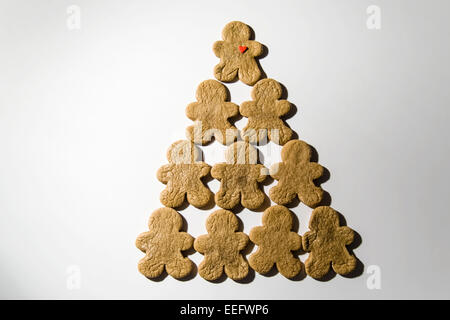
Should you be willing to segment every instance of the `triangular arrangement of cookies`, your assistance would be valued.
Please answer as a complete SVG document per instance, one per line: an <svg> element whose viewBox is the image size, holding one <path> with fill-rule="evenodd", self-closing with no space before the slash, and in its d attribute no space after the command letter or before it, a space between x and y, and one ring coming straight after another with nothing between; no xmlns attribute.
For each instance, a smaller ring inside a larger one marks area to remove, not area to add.
<svg viewBox="0 0 450 320"><path fill-rule="evenodd" d="M346 246L352 243L354 236L353 229L340 225L338 212L328 206L320 206L324 194L322 188L315 185L314 180L322 176L324 168L311 160L311 150L308 144L300 140L292 139L293 132L281 118L288 113L291 107L287 100L282 100L282 86L274 79L261 79L262 73L255 59L263 53L263 45L251 39L251 29L242 22L235 21L227 24L222 31L223 40L214 43L213 50L221 62L214 67L214 75L217 80L208 80L201 82L196 91L196 101L188 104L185 115L195 123L187 129L187 140L180 140L171 145L167 153L168 163L158 170L157 179L167 186L161 193L160 200L165 207L155 210L149 219L149 231L138 236L136 246L147 255L138 264L139 271L148 278L158 277L165 271L173 277L178 279L187 277L193 271L193 262L181 253L192 248L205 257L198 267L199 275L210 282L219 278L225 273L232 280L243 280L251 268L260 274L266 274L275 266L285 278L294 278L300 273L303 265L294 252L301 249L309 253L304 267L307 275L317 279L323 278L332 269L338 274L344 275L353 271L358 263L356 257L349 252ZM182 231L182 217L175 209L186 201L199 209L213 201L222 208L211 213L206 220L206 234L195 239L187 233ZM261 208L265 195L260 185L269 175L277 182L269 191L270 199L277 204L266 209L262 216L262 225L253 227L248 235L239 231L238 219L231 210L239 205L251 210ZM293 217L291 211L284 206L297 199L313 209L309 223L309 231L302 236L293 231ZM269 169L258 163L258 152L256 145L264 140L282 145L281 162L274 165ZM200 146L210 143L213 139L226 146L225 162L211 166L201 160ZM228 92L223 82L235 82L236 78L252 87L251 100L238 105L228 101ZM202 179L209 175L220 181L220 190L214 195ZM240 132L229 120L239 114L248 119L247 125ZM258 249L247 258L242 252L251 240Z"/></svg>

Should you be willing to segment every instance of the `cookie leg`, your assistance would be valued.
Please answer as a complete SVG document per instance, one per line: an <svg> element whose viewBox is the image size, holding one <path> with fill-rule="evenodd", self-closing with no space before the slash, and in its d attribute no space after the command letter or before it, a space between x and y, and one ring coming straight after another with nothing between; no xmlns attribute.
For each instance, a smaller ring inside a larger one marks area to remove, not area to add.
<svg viewBox="0 0 450 320"><path fill-rule="evenodd" d="M283 145L285 144L291 139L293 131L288 127L283 124L281 120L280 119L280 124L279 122L277 128L269 130L268 132L268 136L269 140L279 145Z"/></svg>
<svg viewBox="0 0 450 320"><path fill-rule="evenodd" d="M292 278L296 276L300 271L301 269L301 263L299 259L294 257L291 253L290 255L281 260L276 262L277 268L281 274L287 278Z"/></svg>
<svg viewBox="0 0 450 320"><path fill-rule="evenodd" d="M139 261L138 265L138 269L142 274L148 278L155 278L161 275L164 269L164 264L160 261L146 257L145 257Z"/></svg>
<svg viewBox="0 0 450 320"><path fill-rule="evenodd" d="M265 129L261 129L257 128L257 127L251 119L249 119L247 124L241 132L241 137L242 137L244 141L248 141L250 143L258 143L261 141L267 142L267 130Z"/></svg>
<svg viewBox="0 0 450 320"><path fill-rule="evenodd" d="M174 259L173 261L169 262L166 266L167 273L173 277L177 279L183 278L190 274L192 270L193 265L192 267L193 262L189 259L184 257L182 258Z"/></svg>
<svg viewBox="0 0 450 320"><path fill-rule="evenodd" d="M260 78L261 76L261 72L255 60L256 59L247 59L243 61L242 61L240 65L239 72L239 78L240 80L248 85L252 85L256 83Z"/></svg>
<svg viewBox="0 0 450 320"><path fill-rule="evenodd" d="M235 207L239 202L240 198L240 192L236 191L227 192L221 189L215 196L215 200L216 204L222 208L227 209L231 209Z"/></svg>
<svg viewBox="0 0 450 320"><path fill-rule="evenodd" d="M227 61L228 62L221 62L215 66L214 70L214 74L217 79L224 82L230 82L237 78L236 77L238 72L238 70L237 66L233 65L231 62Z"/></svg>
<svg viewBox="0 0 450 320"><path fill-rule="evenodd" d="M251 188L244 190L243 189L242 195L241 202L244 207L250 209L256 209L260 207L263 204L264 200L264 193L257 187L253 187L255 188Z"/></svg>
<svg viewBox="0 0 450 320"><path fill-rule="evenodd" d="M295 197L296 193L293 192L281 182L278 183L278 184L270 189L269 193L271 200L277 203L278 204L282 205L290 203Z"/></svg>
<svg viewBox="0 0 450 320"><path fill-rule="evenodd" d="M306 261L305 260L305 265L306 273L310 276L316 279L318 279L322 278L328 273L331 266L331 261L324 259L320 260L322 259L315 258L311 253L310 255Z"/></svg>
<svg viewBox="0 0 450 320"><path fill-rule="evenodd" d="M222 130L222 136L224 139L221 143L225 145L228 145L232 143L236 140L239 135L239 131L238 130L231 127L232 128L227 128Z"/></svg>
<svg viewBox="0 0 450 320"><path fill-rule="evenodd" d="M186 128L186 137L191 141L195 143L201 143L201 142L201 134L199 138L196 137L195 130L195 126L193 125ZM200 140L200 141L195 140L197 139Z"/></svg>
<svg viewBox="0 0 450 320"><path fill-rule="evenodd" d="M185 192L175 191L176 190L171 190L169 191L166 187L166 189L162 191L160 196L160 200L162 204L168 207L172 207L173 208L178 207L182 205L185 199Z"/></svg>
<svg viewBox="0 0 450 320"><path fill-rule="evenodd" d="M310 207L314 207L318 205L322 200L323 196L323 190L320 188L312 184L308 186L300 189L298 195L300 200L305 204Z"/></svg>
<svg viewBox="0 0 450 320"><path fill-rule="evenodd" d="M209 203L213 195L213 193L208 189L202 185L200 185L198 189L194 191L190 192L187 193L187 199L190 204L198 208L202 207Z"/></svg>
<svg viewBox="0 0 450 320"><path fill-rule="evenodd" d="M233 279L234 280L240 280L246 277L248 273L248 264L245 260L240 254L238 258L232 263L225 265L225 272L229 278Z"/></svg>
<svg viewBox="0 0 450 320"><path fill-rule="evenodd" d="M274 264L274 263L271 258L270 260L270 255L269 255L262 253L260 249L259 249L249 257L249 263L252 269L261 274L267 274L272 268Z"/></svg>
<svg viewBox="0 0 450 320"><path fill-rule="evenodd" d="M196 123L193 126L189 126L186 130L186 135L189 140L196 144L200 144L201 145L211 141L211 137L207 138L203 133L202 129L198 122L194 122Z"/></svg>
<svg viewBox="0 0 450 320"><path fill-rule="evenodd" d="M337 259L333 260L332 267L334 271L338 274L343 275L345 275L349 273L355 269L357 262L356 258L352 255L346 255L349 256L345 259Z"/></svg>
<svg viewBox="0 0 450 320"><path fill-rule="evenodd" d="M200 264L198 268L199 275L206 280L211 281L218 279L221 276L223 272L223 265L219 265L218 266L217 261L212 261L206 257Z"/></svg>

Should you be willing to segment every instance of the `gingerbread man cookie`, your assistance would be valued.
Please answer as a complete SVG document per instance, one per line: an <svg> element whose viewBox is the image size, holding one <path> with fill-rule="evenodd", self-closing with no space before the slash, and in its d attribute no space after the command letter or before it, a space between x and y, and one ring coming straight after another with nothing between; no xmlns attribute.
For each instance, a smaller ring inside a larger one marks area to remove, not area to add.
<svg viewBox="0 0 450 320"><path fill-rule="evenodd" d="M256 252L251 255L249 259L249 263L252 268L259 273L263 274L268 273L275 263L280 273L287 278L293 278L301 271L301 263L299 259L292 254L292 251L299 250L301 246L301 237L295 232L291 231L293 222L292 215L290 211L285 207L278 205L269 208L265 210L262 218L263 226L260 226L252 228L249 235L251 241L259 246Z"/></svg>
<svg viewBox="0 0 450 320"><path fill-rule="evenodd" d="M278 181L277 185L270 189L270 198L275 202L279 204L286 204L290 202L297 196L302 202L311 207L318 205L321 201L323 197L323 190L319 187L315 186L313 180L319 178L323 173L323 167L314 162L310 162L311 154L311 150L307 143L300 140L292 140L285 144L282 149L281 154L282 162L274 164L270 169L271 176Z"/></svg>
<svg viewBox="0 0 450 320"><path fill-rule="evenodd" d="M322 206L313 210L309 224L310 231L306 232L303 237L303 247L306 252L311 252L305 263L306 270L307 274L314 278L319 279L325 276L328 272L331 266L336 273L343 275L347 274L356 268L357 261L355 256L349 254L346 245L353 243L354 233L348 226L339 226L339 220L338 213L330 207Z"/></svg>
<svg viewBox="0 0 450 320"><path fill-rule="evenodd" d="M248 264L240 252L248 245L248 236L242 232L237 232L239 224L237 217L231 212L226 210L221 209L212 213L208 218L206 222L206 227L208 234L199 236L194 243L194 247L196 251L204 255L204 259L200 264L198 269L200 276L209 281L218 279L224 271L228 277L234 280L239 280L244 278L248 273Z"/></svg>
<svg viewBox="0 0 450 320"><path fill-rule="evenodd" d="M139 261L138 268L143 275L149 278L155 278L161 275L165 268L168 274L175 278L183 278L190 274L193 268L193 262L189 259L183 256L181 252L191 248L194 240L187 232L180 232L182 225L182 217L174 209L168 208L160 208L153 212L149 220L149 232L145 232L139 235L136 241L137 248L146 253L145 257Z"/></svg>
<svg viewBox="0 0 450 320"><path fill-rule="evenodd" d="M220 63L214 67L214 74L217 79L224 82L231 82L238 76L240 80L248 85L253 85L260 79L262 74L255 59L263 53L263 46L258 42L250 40L251 34L250 28L244 23L238 21L234 21L227 24L222 31L222 35L223 41L218 41L214 43L213 50L216 56L220 59Z"/></svg>
<svg viewBox="0 0 450 320"><path fill-rule="evenodd" d="M215 201L217 205L225 209L232 209L240 202L245 208L252 209L257 209L263 204L265 196L261 190L258 183L263 182L268 174L268 170L262 165L257 163L257 150L247 142L239 141L229 146L226 152L226 163L221 163L214 165L211 171L212 177L222 182L219 190L215 196Z"/></svg>
<svg viewBox="0 0 450 320"><path fill-rule="evenodd" d="M241 103L240 110L241 115L248 118L248 122L241 135L248 138L251 143L259 143L262 139L266 140L267 138L277 144L283 145L292 138L292 130L286 126L280 117L287 114L290 109L290 103L286 100L279 100L282 94L282 89L279 83L272 79L264 79L257 82L251 93L253 101L248 101Z"/></svg>
<svg viewBox="0 0 450 320"><path fill-rule="evenodd" d="M169 164L163 166L158 170L157 175L158 180L167 185L166 189L161 192L160 199L163 204L168 207L177 207L183 204L185 197L190 204L196 207L204 207L212 198L213 194L205 185L201 179L207 175L210 171L211 167L204 162L198 161L200 157L200 151L191 141L181 140L172 144L167 153L167 157Z"/></svg>
<svg viewBox="0 0 450 320"><path fill-rule="evenodd" d="M230 123L228 119L238 114L239 107L235 104L231 102L227 102L228 94L226 87L216 80L206 80L199 84L196 93L197 102L190 103L186 109L186 114L188 118L194 121L194 125L187 128L187 138L197 144L205 144L211 141L213 137L222 144L226 145L235 141L238 135L238 131L236 127Z"/></svg>

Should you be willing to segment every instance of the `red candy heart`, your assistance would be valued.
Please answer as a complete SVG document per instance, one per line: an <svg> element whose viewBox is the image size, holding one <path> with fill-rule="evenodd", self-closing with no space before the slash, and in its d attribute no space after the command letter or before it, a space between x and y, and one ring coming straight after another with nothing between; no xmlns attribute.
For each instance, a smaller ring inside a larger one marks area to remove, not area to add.
<svg viewBox="0 0 450 320"><path fill-rule="evenodd" d="M240 52L243 53L249 48L246 46L240 46L238 47Z"/></svg>

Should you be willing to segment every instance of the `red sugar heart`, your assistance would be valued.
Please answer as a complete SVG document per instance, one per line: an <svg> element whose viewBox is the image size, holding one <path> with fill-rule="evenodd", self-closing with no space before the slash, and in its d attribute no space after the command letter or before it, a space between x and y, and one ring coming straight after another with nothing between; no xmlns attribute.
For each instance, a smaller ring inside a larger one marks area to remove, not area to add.
<svg viewBox="0 0 450 320"><path fill-rule="evenodd" d="M240 52L243 53L249 48L246 46L240 46L238 47Z"/></svg>

